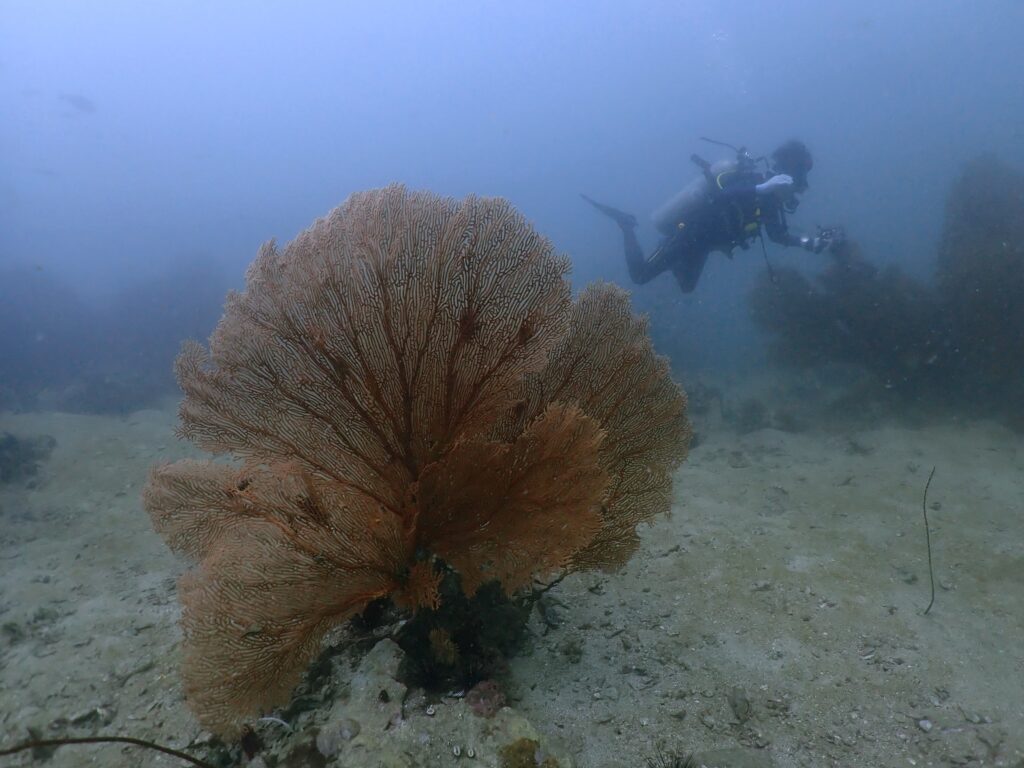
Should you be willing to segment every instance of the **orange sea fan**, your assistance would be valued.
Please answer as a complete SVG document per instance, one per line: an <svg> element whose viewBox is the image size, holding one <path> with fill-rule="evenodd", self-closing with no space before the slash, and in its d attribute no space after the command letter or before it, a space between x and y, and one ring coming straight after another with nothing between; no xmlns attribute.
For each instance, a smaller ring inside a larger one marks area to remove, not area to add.
<svg viewBox="0 0 1024 768"><path fill-rule="evenodd" d="M358 194L279 251L269 243L248 272L246 292L231 295L208 352L195 342L185 346L176 366L184 396L181 434L213 452L230 454L236 465L186 461L153 469L143 503L168 546L197 562L182 581L185 695L204 726L224 735L235 733L247 717L284 702L328 630L383 595L411 608L438 606L442 569L456 571L467 595L492 580L512 592L555 570L621 563L634 545L636 523L667 507L671 469L686 453L685 399L649 346L644 326L630 314L626 294L606 286L587 291L575 305L570 301L566 262L505 201L471 198L457 202L394 187Z"/></svg>
<svg viewBox="0 0 1024 768"><path fill-rule="evenodd" d="M685 459L692 434L686 416L686 396L670 377L667 361L655 355L644 320L632 314L627 292L610 284L597 283L584 290L570 311L569 327L543 369L522 379L519 404L499 423L497 434L508 440L551 402L574 403L604 431L599 464L610 480L601 505L601 525L591 544L573 555L572 569L613 568L624 563L637 547L636 525L671 508L671 471Z"/></svg>
<svg viewBox="0 0 1024 768"><path fill-rule="evenodd" d="M598 454L603 435L596 423L574 406L554 404L532 420L512 443L473 440L458 444L444 460L427 468L418 484L415 502L419 509L418 534L425 546L457 570L467 594L472 594L485 582L497 579L510 592L530 584L535 575L549 573L567 565L572 555L588 544L598 532L601 521L597 507L607 485L608 475L599 467Z"/></svg>

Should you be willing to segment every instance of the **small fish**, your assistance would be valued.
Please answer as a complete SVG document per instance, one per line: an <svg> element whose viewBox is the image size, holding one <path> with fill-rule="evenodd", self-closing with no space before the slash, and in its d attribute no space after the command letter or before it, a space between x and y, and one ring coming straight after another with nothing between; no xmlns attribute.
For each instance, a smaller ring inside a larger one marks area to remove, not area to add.
<svg viewBox="0 0 1024 768"><path fill-rule="evenodd" d="M79 94L62 93L59 98L67 103L77 111L86 114L92 114L96 112L96 106L94 102L88 98Z"/></svg>

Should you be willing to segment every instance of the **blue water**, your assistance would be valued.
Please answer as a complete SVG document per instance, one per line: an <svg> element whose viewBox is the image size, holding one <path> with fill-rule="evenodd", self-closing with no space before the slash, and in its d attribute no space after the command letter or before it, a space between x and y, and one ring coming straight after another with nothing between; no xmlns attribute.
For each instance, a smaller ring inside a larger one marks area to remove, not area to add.
<svg viewBox="0 0 1024 768"><path fill-rule="evenodd" d="M660 531L701 552L700 569L679 578L697 593L725 601L764 574L732 580L767 525L775 557L824 565L836 591L851 580L834 569L817 520L840 517L850 563L869 556L876 583L844 598L861 606L888 606L888 581L923 584L919 549L888 550L917 536L921 481L930 462L963 468L947 512L975 516L967 555L951 542L957 523L945 518L946 569L977 565L970 589L1020 587L1019 523L1008 513L1018 501L1024 384L1024 99L1020 99L1024 5L1018 0L619 2L435 2L159 3L0 0L0 415L0 448L23 438L35 447L1 468L0 525L7 560L60 563L27 545L46 539L47 515L130 515L143 552L166 558L147 578L171 583L174 565L145 523L137 498L147 465L188 453L172 443L175 357L184 339L206 340L263 242L285 243L354 193L396 182L460 199L470 194L505 197L572 262L572 287L608 280L630 289L635 310L649 315L653 343L689 391L697 442L677 481L677 506L699 488L693 516ZM798 234L838 224L857 245L857 271L837 269L833 256L772 244L711 256L696 291L683 295L668 273L642 286L630 283L618 228L581 201L580 192L638 216L640 244L649 253L660 239L648 215L699 173L690 155L729 160L732 153L702 136L767 154L786 139L800 138L814 155L810 186L788 224ZM872 626L846 630L853 647L829 652L899 660L909 645L940 673L972 644L970 604L941 647L922 623L886 653ZM923 711L941 683L889 689L875 667L858 696L884 691L874 718ZM11 611L10 655L39 622L31 590L11 576L0 593L0 617ZM968 696L1023 669L1017 654L952 692ZM1005 628L1020 626L1019 599L1004 609L989 595L1001 622L988 651L1019 645ZM660 622L682 599L670 579L645 604ZM887 744L946 734L907 720L904 731L886 730ZM768 320L752 316L752 294L784 297ZM174 627L173 587L166 588L153 621ZM987 760L1019 758L1020 740L1000 752L987 734ZM1000 702L1010 736L1024 721L1019 706ZM647 539L642 568L656 568L662 541ZM24 711L7 699L0 720L22 726ZM707 685L729 690L720 657ZM873 510L863 530L849 520L858 505ZM540 694L523 694L524 705L545 718ZM997 725L969 719L939 724L948 729ZM717 521L726 507L740 510L723 533ZM570 602L604 588L576 583ZM148 555L136 555L127 568L141 578ZM569 710L593 704L573 689ZM802 741L790 732L786 755L798 754ZM564 648L556 636L545 649L560 660ZM617 670L614 642L600 664ZM692 647L708 629L687 625ZM179 698L167 708L189 723ZM754 466L755 481L728 475ZM743 622L739 597L729 621ZM145 683L175 698L179 689ZM785 285L765 284L769 268Z"/></svg>

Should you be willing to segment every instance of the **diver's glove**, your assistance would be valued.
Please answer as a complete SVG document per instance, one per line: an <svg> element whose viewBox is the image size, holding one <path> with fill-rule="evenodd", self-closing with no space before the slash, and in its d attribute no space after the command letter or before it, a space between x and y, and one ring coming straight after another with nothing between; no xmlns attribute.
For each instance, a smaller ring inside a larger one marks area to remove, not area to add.
<svg viewBox="0 0 1024 768"><path fill-rule="evenodd" d="M784 195L789 194L792 190L794 185L794 181L792 177L786 174L777 174L768 179L755 187L757 193L762 196L775 195Z"/></svg>
<svg viewBox="0 0 1024 768"><path fill-rule="evenodd" d="M817 236L813 237L805 236L800 238L800 243L802 247L817 254L819 254L826 250L833 254L838 252L842 248L846 241L846 235L844 229L840 226L832 226L824 228L819 226Z"/></svg>
<svg viewBox="0 0 1024 768"><path fill-rule="evenodd" d="M803 248L816 254L820 254L832 244L832 240L829 236L819 235L814 237L804 236L800 238L800 244Z"/></svg>

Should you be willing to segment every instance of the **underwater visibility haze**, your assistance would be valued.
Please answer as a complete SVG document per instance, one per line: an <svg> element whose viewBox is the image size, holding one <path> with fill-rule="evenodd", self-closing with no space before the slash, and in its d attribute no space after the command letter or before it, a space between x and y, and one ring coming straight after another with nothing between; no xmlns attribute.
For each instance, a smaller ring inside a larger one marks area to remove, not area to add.
<svg viewBox="0 0 1024 768"><path fill-rule="evenodd" d="M1018 1L713 2L80 3L0 2L0 766L539 767L1024 766L1024 102L1019 99L1024 8Z"/></svg>

